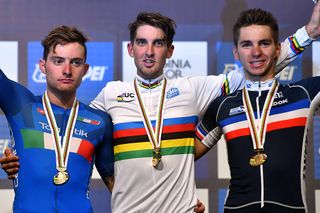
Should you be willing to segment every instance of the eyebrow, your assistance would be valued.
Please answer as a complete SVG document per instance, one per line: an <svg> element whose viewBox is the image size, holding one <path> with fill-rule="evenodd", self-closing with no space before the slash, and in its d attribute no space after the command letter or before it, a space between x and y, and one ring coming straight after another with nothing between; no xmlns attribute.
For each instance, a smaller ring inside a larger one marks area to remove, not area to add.
<svg viewBox="0 0 320 213"><path fill-rule="evenodd" d="M153 42L160 41L166 42L164 41L166 41L165 38L157 38L153 40ZM141 41L142 40L147 41L147 39L145 38L136 38L135 41Z"/></svg>
<svg viewBox="0 0 320 213"><path fill-rule="evenodd" d="M48 58L51 59L65 59L63 60L67 59L65 57L57 56L52 56ZM85 59L80 57L76 57L74 58L70 58L70 60L83 60Z"/></svg>
<svg viewBox="0 0 320 213"><path fill-rule="evenodd" d="M265 42L272 42L272 39L262 39L258 41L258 43ZM244 41L240 41L239 44L250 43L254 43L250 40L242 40Z"/></svg>

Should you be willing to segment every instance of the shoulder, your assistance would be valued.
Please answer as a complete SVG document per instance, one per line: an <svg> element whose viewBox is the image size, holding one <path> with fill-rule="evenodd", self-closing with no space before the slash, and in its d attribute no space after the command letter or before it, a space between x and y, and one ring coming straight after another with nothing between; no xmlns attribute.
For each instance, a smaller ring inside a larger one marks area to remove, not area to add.
<svg viewBox="0 0 320 213"><path fill-rule="evenodd" d="M105 112L98 109L95 109L84 103L80 102L79 111L79 115L85 116L83 119L88 119L88 121L92 121L94 123L101 123L104 125L109 125L112 123L111 120L110 116Z"/></svg>

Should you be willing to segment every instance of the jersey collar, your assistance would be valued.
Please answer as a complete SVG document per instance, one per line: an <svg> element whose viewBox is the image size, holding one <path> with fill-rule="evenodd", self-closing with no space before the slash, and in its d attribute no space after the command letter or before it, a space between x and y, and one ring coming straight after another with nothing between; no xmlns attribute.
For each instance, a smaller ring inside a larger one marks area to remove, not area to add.
<svg viewBox="0 0 320 213"><path fill-rule="evenodd" d="M162 75L154 79L144 79L141 77L137 75L136 74L136 78L139 86L144 88L151 89L158 87L160 84L161 86L162 81L164 77L164 75Z"/></svg>
<svg viewBox="0 0 320 213"><path fill-rule="evenodd" d="M275 78L271 78L273 79L270 79L266 81L254 81L246 80L245 85L246 89L249 91L265 91L270 89L274 80L275 80Z"/></svg>

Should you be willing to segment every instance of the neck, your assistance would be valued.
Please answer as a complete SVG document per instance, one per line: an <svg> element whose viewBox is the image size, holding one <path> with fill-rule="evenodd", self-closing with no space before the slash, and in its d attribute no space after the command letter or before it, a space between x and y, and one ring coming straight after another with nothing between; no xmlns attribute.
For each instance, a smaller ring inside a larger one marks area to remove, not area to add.
<svg viewBox="0 0 320 213"><path fill-rule="evenodd" d="M143 83L151 84L162 80L164 76L165 75L161 75L154 78L146 78L142 77L139 75L137 75L137 77L138 81L145 82Z"/></svg>
<svg viewBox="0 0 320 213"><path fill-rule="evenodd" d="M269 68L271 69L265 69L267 70L260 74L253 74L250 72L244 69L243 70L245 74L247 80L259 82L260 80L260 82L264 82L274 78L275 77L275 73L274 68Z"/></svg>
<svg viewBox="0 0 320 213"><path fill-rule="evenodd" d="M71 108L73 104L74 100L76 97L76 95L74 94L69 94L61 95L53 93L47 90L48 100L49 98L50 103L52 103L56 105L65 109Z"/></svg>
<svg viewBox="0 0 320 213"><path fill-rule="evenodd" d="M142 73L141 71L139 72L138 70L136 74L141 81L142 79L145 81L152 81L153 79L157 79L161 77L162 79L163 73L164 72L158 72L151 75L150 73L150 75Z"/></svg>
<svg viewBox="0 0 320 213"><path fill-rule="evenodd" d="M248 80L247 78L245 85L246 89L250 91L258 91L269 90L271 88L273 81L274 83L275 78L270 78L272 79L268 79L264 81L259 81L261 80L256 81Z"/></svg>

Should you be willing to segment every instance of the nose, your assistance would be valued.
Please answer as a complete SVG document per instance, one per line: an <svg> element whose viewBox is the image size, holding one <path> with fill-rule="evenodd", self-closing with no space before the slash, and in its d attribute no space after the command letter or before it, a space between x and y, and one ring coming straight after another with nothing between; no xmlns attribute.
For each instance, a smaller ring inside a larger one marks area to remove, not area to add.
<svg viewBox="0 0 320 213"><path fill-rule="evenodd" d="M71 76L72 71L71 73L71 71L72 67L70 63L65 63L64 69L63 70L63 74L69 76Z"/></svg>
<svg viewBox="0 0 320 213"><path fill-rule="evenodd" d="M257 45L256 45L254 46L253 46L252 50L252 54L254 57L258 57L261 56L262 50L261 52L261 48Z"/></svg>
<svg viewBox="0 0 320 213"><path fill-rule="evenodd" d="M153 45L148 45L146 51L146 55L149 56L153 56L154 52L154 48Z"/></svg>

